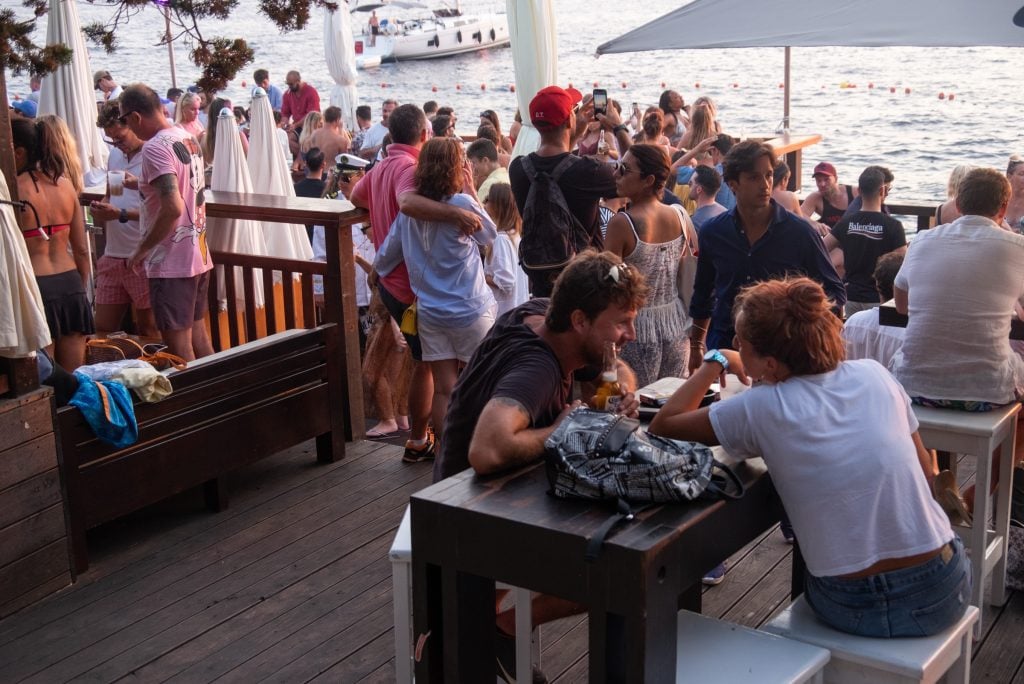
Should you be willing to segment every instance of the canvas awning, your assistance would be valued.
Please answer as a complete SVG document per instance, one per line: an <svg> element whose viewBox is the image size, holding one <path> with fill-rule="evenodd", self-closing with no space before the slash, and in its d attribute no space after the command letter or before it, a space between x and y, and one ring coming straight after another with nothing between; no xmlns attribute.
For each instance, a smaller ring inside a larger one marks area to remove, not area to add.
<svg viewBox="0 0 1024 684"><path fill-rule="evenodd" d="M747 0L696 0L598 46L597 54L605 54L655 50L754 47L787 47L786 72L786 106L785 117L788 122L789 78L789 47L829 46L872 47L896 46L946 47L991 46L1015 47L1024 45L1024 3L1020 0L859 0L847 2L829 2L825 0L777 0L754 3Z"/></svg>

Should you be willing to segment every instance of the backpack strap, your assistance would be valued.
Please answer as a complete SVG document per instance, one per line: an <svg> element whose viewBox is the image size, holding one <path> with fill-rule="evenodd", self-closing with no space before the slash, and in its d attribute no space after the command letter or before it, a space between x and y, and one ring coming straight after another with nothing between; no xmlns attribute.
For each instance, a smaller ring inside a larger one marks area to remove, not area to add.
<svg viewBox="0 0 1024 684"><path fill-rule="evenodd" d="M551 173L551 177L553 182L557 183L562 175L580 159L569 152L554 168Z"/></svg>
<svg viewBox="0 0 1024 684"><path fill-rule="evenodd" d="M519 158L523 169L531 183L536 179L536 170L534 164L529 160L530 154L520 156Z"/></svg>
<svg viewBox="0 0 1024 684"><path fill-rule="evenodd" d="M608 518L586 541L584 558L586 562L593 563L597 561L602 546L608 535L620 522L633 520L638 513L652 506L652 504L648 504L634 508L624 499L618 498L616 502L617 512Z"/></svg>

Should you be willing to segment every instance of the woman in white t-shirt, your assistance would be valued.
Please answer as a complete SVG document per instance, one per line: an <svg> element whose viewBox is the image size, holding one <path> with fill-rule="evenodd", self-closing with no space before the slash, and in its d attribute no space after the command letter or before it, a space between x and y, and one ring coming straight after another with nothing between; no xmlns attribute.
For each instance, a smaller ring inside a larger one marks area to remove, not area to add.
<svg viewBox="0 0 1024 684"><path fill-rule="evenodd" d="M873 360L845 361L840 321L830 313L830 304L820 286L806 277L762 282L742 291L734 304L737 352L709 350L704 362L659 413L649 428L656 434L720 445L737 458L763 457L790 518L807 564L806 593L809 604L821 620L840 630L870 637L924 636L940 632L962 616L970 594L970 567L961 543L939 505L933 500L928 480L936 474L935 464L921 442L908 396L886 370ZM726 370L756 382L750 390L706 408L697 408L706 390Z"/></svg>

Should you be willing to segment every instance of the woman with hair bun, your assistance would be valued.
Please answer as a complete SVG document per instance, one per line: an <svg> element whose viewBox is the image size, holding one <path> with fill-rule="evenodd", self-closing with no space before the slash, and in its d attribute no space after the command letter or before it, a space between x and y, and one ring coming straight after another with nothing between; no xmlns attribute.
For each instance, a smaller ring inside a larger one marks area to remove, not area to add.
<svg viewBox="0 0 1024 684"><path fill-rule="evenodd" d="M938 471L931 456L923 447L909 397L886 369L872 360L846 361L840 323L820 285L805 277L755 283L738 294L734 309L737 351L713 349L650 424L651 433L723 446L735 458L763 457L794 528L807 565L806 600L820 619L838 630L870 637L917 637L939 633L961 618L970 598L971 572L963 547L939 504L933 499L929 482ZM732 398L698 409L704 392L728 370L754 387Z"/></svg>
<svg viewBox="0 0 1024 684"><path fill-rule="evenodd" d="M82 177L73 139L59 129L67 130L62 121L14 119L11 123L19 196L25 205L18 214L19 226L26 244L43 302L43 306L53 343L50 351L59 365L70 372L84 363L86 336L95 332L92 312L84 289L90 275L90 256L85 232L82 208L77 199Z"/></svg>

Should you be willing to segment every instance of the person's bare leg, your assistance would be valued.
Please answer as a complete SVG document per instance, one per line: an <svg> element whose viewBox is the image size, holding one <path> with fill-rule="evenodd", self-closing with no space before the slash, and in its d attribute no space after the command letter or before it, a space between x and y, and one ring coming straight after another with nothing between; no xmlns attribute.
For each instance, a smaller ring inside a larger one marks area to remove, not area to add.
<svg viewBox="0 0 1024 684"><path fill-rule="evenodd" d="M192 335L193 329L191 328L176 330L161 330L161 336L164 342L167 346L167 352L178 356L188 361L195 360L196 357L193 348Z"/></svg>
<svg viewBox="0 0 1024 684"><path fill-rule="evenodd" d="M155 338L160 336L155 320L152 308L147 308L143 309L135 309L134 313L138 334L141 336L149 338Z"/></svg>
<svg viewBox="0 0 1024 684"><path fill-rule="evenodd" d="M586 606L550 595L542 594L534 594L532 601L531 609L534 627L562 618L580 614L586 611ZM515 635L515 606L500 612L497 616L496 621L498 629L506 635L511 636Z"/></svg>
<svg viewBox="0 0 1024 684"><path fill-rule="evenodd" d="M95 304L94 322L97 335L105 337L109 333L122 330L122 323L124 315L128 308L128 304Z"/></svg>
<svg viewBox="0 0 1024 684"><path fill-rule="evenodd" d="M85 363L86 337L83 333L70 333L62 336L55 342L53 354L54 360L66 370L70 373Z"/></svg>
<svg viewBox="0 0 1024 684"><path fill-rule="evenodd" d="M442 433L444 421L450 399L458 374L458 359L447 359L439 361L430 362L434 388L431 413L436 438L439 444L443 436Z"/></svg>
<svg viewBox="0 0 1024 684"><path fill-rule="evenodd" d="M373 373L366 372L366 377L373 399L378 421L375 425L367 430L367 437L377 436L392 433L398 430L398 426L394 413L391 386L386 369L374 369Z"/></svg>
<svg viewBox="0 0 1024 684"><path fill-rule="evenodd" d="M414 361L413 372L409 390L409 403L411 427L411 440L422 443L426 438L428 426L431 414L431 408L434 392L434 379L429 363Z"/></svg>
<svg viewBox="0 0 1024 684"><path fill-rule="evenodd" d="M206 325L205 318L195 321L191 330L191 345L194 352L194 358L199 358L212 355L214 351Z"/></svg>

